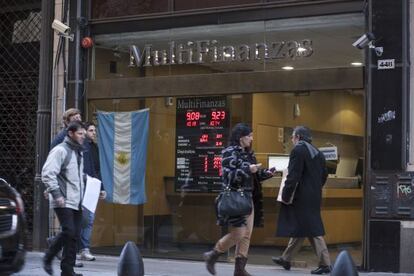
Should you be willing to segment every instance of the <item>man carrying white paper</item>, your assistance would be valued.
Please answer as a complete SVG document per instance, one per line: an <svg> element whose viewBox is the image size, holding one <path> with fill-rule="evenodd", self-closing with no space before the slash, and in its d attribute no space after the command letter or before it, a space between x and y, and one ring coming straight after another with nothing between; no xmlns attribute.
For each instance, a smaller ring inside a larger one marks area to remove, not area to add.
<svg viewBox="0 0 414 276"><path fill-rule="evenodd" d="M321 216L322 188L326 181L328 175L326 168L324 155L316 148L311 144L312 140L310 131L307 127L299 126L294 129L291 139L294 146L291 152L285 184L281 193L281 198L282 202L278 219L277 236L284 237L290 237L289 244L281 256L272 258L273 262L281 266L288 271L292 267L290 263L296 252L298 252L306 237L314 249L319 259L319 267L311 271L312 274L329 274L331 270L331 263L327 247L323 237L325 232Z"/></svg>

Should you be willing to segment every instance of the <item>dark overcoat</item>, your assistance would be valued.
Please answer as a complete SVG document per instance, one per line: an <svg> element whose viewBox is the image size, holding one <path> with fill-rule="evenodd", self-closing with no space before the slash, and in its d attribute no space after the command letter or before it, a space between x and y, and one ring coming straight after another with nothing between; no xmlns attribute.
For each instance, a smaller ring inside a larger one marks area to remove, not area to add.
<svg viewBox="0 0 414 276"><path fill-rule="evenodd" d="M289 205L282 203L279 215L277 229L277 236L286 237L310 237L323 236L325 232L321 216L322 188L327 178L327 173L324 155L309 143L301 141L293 148L291 153L288 168L288 174L282 196L283 201L288 202L294 192L293 202Z"/></svg>

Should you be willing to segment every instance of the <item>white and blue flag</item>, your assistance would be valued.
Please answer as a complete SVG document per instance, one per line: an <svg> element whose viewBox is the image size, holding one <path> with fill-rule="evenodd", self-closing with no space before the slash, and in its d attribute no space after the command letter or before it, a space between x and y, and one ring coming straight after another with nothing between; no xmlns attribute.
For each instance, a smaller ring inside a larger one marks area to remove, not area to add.
<svg viewBox="0 0 414 276"><path fill-rule="evenodd" d="M102 181L107 195L107 201L114 203L125 204L142 204L146 202L145 187L145 178L147 149L149 125L149 108L132 112L98 112L98 137L100 161Z"/></svg>

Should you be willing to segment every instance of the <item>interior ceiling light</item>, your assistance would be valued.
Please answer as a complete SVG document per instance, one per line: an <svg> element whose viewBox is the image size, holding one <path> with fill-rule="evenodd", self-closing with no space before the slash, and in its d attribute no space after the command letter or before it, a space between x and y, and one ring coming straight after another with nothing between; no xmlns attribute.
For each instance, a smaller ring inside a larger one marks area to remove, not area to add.
<svg viewBox="0 0 414 276"><path fill-rule="evenodd" d="M363 63L361 62L352 62L351 65L354 66L363 66Z"/></svg>
<svg viewBox="0 0 414 276"><path fill-rule="evenodd" d="M295 68L291 66L285 66L281 68L284 70L292 70Z"/></svg>

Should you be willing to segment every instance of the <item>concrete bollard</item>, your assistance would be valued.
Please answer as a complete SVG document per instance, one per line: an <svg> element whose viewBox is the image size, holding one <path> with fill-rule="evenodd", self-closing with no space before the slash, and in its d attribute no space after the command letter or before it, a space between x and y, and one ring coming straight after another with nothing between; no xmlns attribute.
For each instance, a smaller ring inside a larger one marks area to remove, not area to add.
<svg viewBox="0 0 414 276"><path fill-rule="evenodd" d="M358 273L354 263L351 256L350 255L346 250L342 250L337 257L330 275L333 276L358 276Z"/></svg>
<svg viewBox="0 0 414 276"><path fill-rule="evenodd" d="M144 266L143 262L142 257L138 248L133 241L128 241L124 246L120 256L120 259L118 265L118 276L144 276Z"/></svg>

